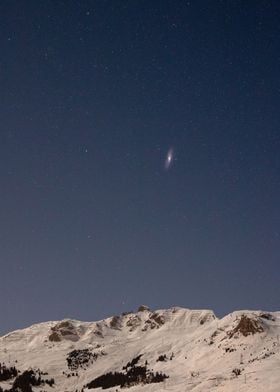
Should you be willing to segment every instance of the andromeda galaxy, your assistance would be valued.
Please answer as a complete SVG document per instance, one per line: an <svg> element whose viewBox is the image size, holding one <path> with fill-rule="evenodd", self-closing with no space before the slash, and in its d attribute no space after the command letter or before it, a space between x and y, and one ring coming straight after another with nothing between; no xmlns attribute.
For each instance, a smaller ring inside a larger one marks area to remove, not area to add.
<svg viewBox="0 0 280 392"><path fill-rule="evenodd" d="M165 162L164 166L167 171L170 167L173 161L174 157L174 152L173 148L170 148L167 153L165 160Z"/></svg>

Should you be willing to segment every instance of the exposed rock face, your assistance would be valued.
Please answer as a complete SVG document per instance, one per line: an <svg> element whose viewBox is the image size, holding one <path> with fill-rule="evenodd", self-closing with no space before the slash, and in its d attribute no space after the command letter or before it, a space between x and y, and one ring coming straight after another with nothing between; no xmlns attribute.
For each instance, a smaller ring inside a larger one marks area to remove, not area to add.
<svg viewBox="0 0 280 392"><path fill-rule="evenodd" d="M150 312L150 308L149 307L145 305L141 305L140 307L139 305L138 312L144 312L145 311Z"/></svg>
<svg viewBox="0 0 280 392"><path fill-rule="evenodd" d="M113 316L111 320L110 321L110 328L116 329L120 329L122 325L122 320L120 316Z"/></svg>
<svg viewBox="0 0 280 392"><path fill-rule="evenodd" d="M201 317L200 322L199 320L200 325L202 325L208 322L215 320L215 318L214 314L210 313L209 313L205 314L205 315Z"/></svg>
<svg viewBox="0 0 280 392"><path fill-rule="evenodd" d="M62 339L59 333L55 331L53 331L49 336L49 341L54 342L60 342Z"/></svg>
<svg viewBox="0 0 280 392"><path fill-rule="evenodd" d="M260 317L266 320L275 321L275 318L269 313L262 313L261 312Z"/></svg>
<svg viewBox="0 0 280 392"><path fill-rule="evenodd" d="M250 318L246 315L242 315L237 325L233 330L228 333L228 336L231 338L235 335L239 333L244 336L247 337L247 336L252 334L253 335L257 333L261 333L265 331L259 319Z"/></svg>
<svg viewBox="0 0 280 392"><path fill-rule="evenodd" d="M126 324L129 328L130 326L130 332L132 332L136 329L141 325L141 320L139 316L138 315L134 315L132 316L128 319L128 320Z"/></svg>
<svg viewBox="0 0 280 392"><path fill-rule="evenodd" d="M68 340L75 341L79 340L79 336L77 331L74 326L71 322L66 320L59 323L52 327L51 328L51 333L49 336L49 341L55 342L59 342L63 340L64 339Z"/></svg>
<svg viewBox="0 0 280 392"><path fill-rule="evenodd" d="M164 325L165 321L164 315L161 314L157 312L153 312L155 313L151 313L149 318L145 321L145 325L142 330L142 331L146 331L149 329L157 329Z"/></svg>

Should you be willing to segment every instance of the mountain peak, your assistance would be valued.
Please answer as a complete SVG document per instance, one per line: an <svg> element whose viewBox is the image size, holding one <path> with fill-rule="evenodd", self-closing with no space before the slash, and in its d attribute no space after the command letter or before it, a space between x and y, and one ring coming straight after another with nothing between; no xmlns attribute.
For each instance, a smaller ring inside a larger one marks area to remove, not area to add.
<svg viewBox="0 0 280 392"><path fill-rule="evenodd" d="M219 320L211 310L194 310L177 307L152 311L148 306L141 305L136 312L128 312L95 322L84 322L67 319L36 324L28 328L10 333L0 339L0 355L2 366L0 370L0 390L13 391L14 383L26 382L32 390L37 391L36 382L43 379L43 374L49 373L41 387L45 391L58 391L79 392L102 387L114 392L124 386L133 387L133 392L139 391L148 392L158 390L155 384L161 383L160 389L176 391L188 390L197 391L270 391L276 392L280 381L279 372L280 349L279 342L280 312L246 311L236 311ZM15 380L32 369L32 373L26 373L23 379Z"/></svg>

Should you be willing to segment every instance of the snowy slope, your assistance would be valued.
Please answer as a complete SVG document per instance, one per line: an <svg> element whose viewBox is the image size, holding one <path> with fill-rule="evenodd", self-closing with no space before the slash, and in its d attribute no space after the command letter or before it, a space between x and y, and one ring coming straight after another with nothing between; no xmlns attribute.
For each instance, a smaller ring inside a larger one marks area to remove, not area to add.
<svg viewBox="0 0 280 392"><path fill-rule="evenodd" d="M0 339L0 385L3 390L11 390L16 378L14 375L7 379L1 381L1 372L14 366L19 371L18 376L28 369L38 369L47 374L40 376L45 379L54 379L54 383L51 387L47 383L32 387L32 391L57 391L61 392L92 391L101 389L90 389L85 386L98 377L111 372L118 372L124 375L134 374L137 370L145 372L147 376L137 376L138 383L129 382L130 392L171 391L177 392L188 391L210 391L221 392L252 391L280 392L280 312L269 313L260 311L240 311L232 313L221 319L216 318L213 312L208 310L193 310L177 308L152 312L147 307L140 307L140 311L116 316L97 322L83 322L72 320L54 321L34 325L26 329L13 332ZM168 377L159 382L150 383L157 373ZM111 391L121 390L120 384L106 390ZM133 358L135 363L131 365Z"/></svg>

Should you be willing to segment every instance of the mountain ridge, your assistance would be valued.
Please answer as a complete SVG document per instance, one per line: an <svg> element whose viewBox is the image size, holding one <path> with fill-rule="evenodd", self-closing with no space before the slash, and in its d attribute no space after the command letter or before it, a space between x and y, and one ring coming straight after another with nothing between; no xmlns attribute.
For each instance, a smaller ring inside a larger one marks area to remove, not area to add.
<svg viewBox="0 0 280 392"><path fill-rule="evenodd" d="M280 392L280 346L279 342L280 326L280 312L272 312L249 310L235 311L221 318L216 317L213 311L208 309L196 310L177 307L152 311L146 306L141 306L137 312L127 312L94 322L84 322L70 319L42 322L29 327L11 332L0 338L0 363L8 369L15 367L19 372L17 376L2 381L0 368L0 386L2 390L13 391L15 380L26 371L36 369L48 374L48 380L53 380L52 385L46 382L40 385L29 383L30 391L65 391L70 392L95 390L98 386L113 392L125 386L134 392L163 390L178 391L237 391L259 391ZM33 377L36 381L39 377L37 372Z"/></svg>

